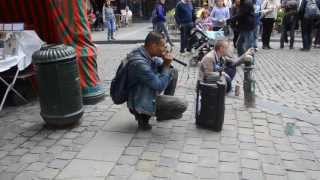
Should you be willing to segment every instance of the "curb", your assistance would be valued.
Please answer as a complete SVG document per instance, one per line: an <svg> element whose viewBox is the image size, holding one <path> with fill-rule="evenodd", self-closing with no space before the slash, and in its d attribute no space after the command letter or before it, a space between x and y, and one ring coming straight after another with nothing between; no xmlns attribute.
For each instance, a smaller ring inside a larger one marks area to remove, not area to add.
<svg viewBox="0 0 320 180"><path fill-rule="evenodd" d="M103 40L93 41L94 44L133 44L144 43L144 39L137 39L135 40L111 40L113 41ZM271 38L270 42L280 42L280 39L274 39L276 38L272 39ZM172 42L176 43L180 42L180 39L171 39ZM297 39L296 38L295 43L298 42L302 42L302 39ZM259 39L259 42L261 42L261 39Z"/></svg>

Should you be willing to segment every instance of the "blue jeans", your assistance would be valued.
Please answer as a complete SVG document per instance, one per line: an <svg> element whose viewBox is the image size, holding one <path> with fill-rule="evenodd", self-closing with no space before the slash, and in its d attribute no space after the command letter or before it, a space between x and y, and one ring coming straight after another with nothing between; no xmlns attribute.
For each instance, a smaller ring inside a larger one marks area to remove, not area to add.
<svg viewBox="0 0 320 180"><path fill-rule="evenodd" d="M254 30L250 31L240 31L239 36L237 43L237 46L238 56L240 56L246 52L244 51L246 51L250 48L254 47Z"/></svg>
<svg viewBox="0 0 320 180"><path fill-rule="evenodd" d="M106 26L108 30L108 39L113 37L113 33L115 30L115 23L114 19L110 19L106 21Z"/></svg>

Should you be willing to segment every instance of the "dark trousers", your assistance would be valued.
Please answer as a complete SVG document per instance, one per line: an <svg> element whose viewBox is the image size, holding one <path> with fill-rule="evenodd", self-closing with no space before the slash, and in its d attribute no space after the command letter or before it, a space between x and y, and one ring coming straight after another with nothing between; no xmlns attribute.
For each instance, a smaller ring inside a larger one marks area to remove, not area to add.
<svg viewBox="0 0 320 180"><path fill-rule="evenodd" d="M262 31L262 40L263 46L265 46L269 47L270 45L270 38L272 33L274 21L274 18L264 18L260 21L262 21L263 30Z"/></svg>
<svg viewBox="0 0 320 180"><path fill-rule="evenodd" d="M226 66L224 70L226 74L228 74L229 77L226 77L226 81L227 85L226 90L227 93L231 91L232 87L232 82L236 74L236 66Z"/></svg>
<svg viewBox="0 0 320 180"><path fill-rule="evenodd" d="M315 40L314 41L314 45L320 45L320 28L319 26L316 30Z"/></svg>
<svg viewBox="0 0 320 180"><path fill-rule="evenodd" d="M293 47L295 35L295 29L297 21L297 19L296 15L285 15L283 18L282 25L280 43L280 47L284 47L284 43L288 37L288 32L289 30L290 40L290 47Z"/></svg>
<svg viewBox="0 0 320 180"><path fill-rule="evenodd" d="M156 24L155 22L154 29L155 31L160 33L164 33L164 34L166 37L166 39L171 46L173 46L173 44L170 38L167 28L165 24L165 22L157 22Z"/></svg>
<svg viewBox="0 0 320 180"><path fill-rule="evenodd" d="M155 114L157 118L157 120L161 120L176 119L181 117L183 112L187 109L187 102L177 97L173 96L175 92L177 82L178 78L178 72L176 69L172 68L170 73L171 73L172 80L170 82L164 92L164 95L161 95L157 96L156 101L156 110ZM140 120L148 122L151 117L150 115L142 114L140 114L133 109L129 109L132 114L134 115L136 120Z"/></svg>
<svg viewBox="0 0 320 180"><path fill-rule="evenodd" d="M180 29L181 33L180 52L184 52L186 48L188 50L186 51L191 51L191 49L190 45L189 40L191 33L192 27L193 29L193 24L191 23L187 23L189 24L182 24Z"/></svg>
<svg viewBox="0 0 320 180"><path fill-rule="evenodd" d="M308 19L304 18L302 21L301 25L302 33L303 48L305 49L309 49L311 48L312 38L312 33L313 25L314 21L312 19Z"/></svg>

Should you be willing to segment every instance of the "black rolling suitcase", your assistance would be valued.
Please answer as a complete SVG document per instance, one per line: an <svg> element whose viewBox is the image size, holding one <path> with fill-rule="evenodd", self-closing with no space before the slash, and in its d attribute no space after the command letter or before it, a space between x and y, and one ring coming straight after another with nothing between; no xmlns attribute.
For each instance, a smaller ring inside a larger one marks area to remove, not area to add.
<svg viewBox="0 0 320 180"><path fill-rule="evenodd" d="M197 87L196 108L195 119L196 117L196 124L201 127L209 129L216 131L221 131L222 129L223 123L224 121L225 103L226 82L223 77L222 78L221 75L219 80L214 82L206 82L198 81Z"/></svg>

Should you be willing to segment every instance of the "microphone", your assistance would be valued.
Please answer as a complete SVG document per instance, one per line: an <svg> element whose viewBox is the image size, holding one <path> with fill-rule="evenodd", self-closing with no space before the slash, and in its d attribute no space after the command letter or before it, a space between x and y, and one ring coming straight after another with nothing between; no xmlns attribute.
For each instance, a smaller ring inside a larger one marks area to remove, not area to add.
<svg viewBox="0 0 320 180"><path fill-rule="evenodd" d="M188 65L184 62L175 58L173 58L173 62L174 61L184 66L186 66Z"/></svg>

